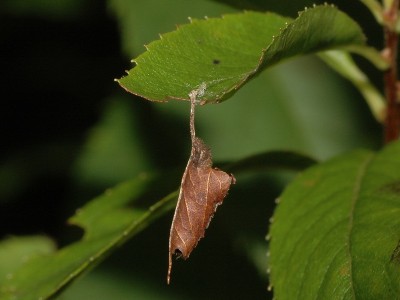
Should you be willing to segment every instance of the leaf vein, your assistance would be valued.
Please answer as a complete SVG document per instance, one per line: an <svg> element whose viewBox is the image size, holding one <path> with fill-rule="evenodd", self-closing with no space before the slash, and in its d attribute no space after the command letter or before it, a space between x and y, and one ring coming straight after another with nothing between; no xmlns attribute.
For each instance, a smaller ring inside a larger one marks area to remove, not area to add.
<svg viewBox="0 0 400 300"><path fill-rule="evenodd" d="M349 258L349 262L350 268L349 268L351 284L351 290L352 298L355 299L356 295L354 287L354 277L353 266L352 251L351 242L354 232L354 214L357 205L360 198L360 194L362 183L368 167L374 156L373 152L366 157L364 162L360 166L355 182L352 199L351 206L350 215L349 213L348 230L347 253Z"/></svg>

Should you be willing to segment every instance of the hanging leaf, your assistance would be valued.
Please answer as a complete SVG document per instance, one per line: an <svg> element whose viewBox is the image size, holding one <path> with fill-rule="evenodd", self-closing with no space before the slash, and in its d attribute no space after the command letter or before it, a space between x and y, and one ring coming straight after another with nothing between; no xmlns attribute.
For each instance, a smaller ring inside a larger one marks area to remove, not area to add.
<svg viewBox="0 0 400 300"><path fill-rule="evenodd" d="M388 146L379 153L365 150L355 151L309 169L290 184L281 197L274 216L270 231L270 278L276 299L398 299L400 292L400 266L398 262L400 233L400 142Z"/></svg>
<svg viewBox="0 0 400 300"><path fill-rule="evenodd" d="M204 20L193 19L191 24L180 26L177 31L162 35L161 40L150 43L147 47L148 51L135 59L136 66L128 72L128 75L118 80L121 86L130 92L151 100L164 101L171 99L188 99L188 94L202 85L206 86L205 91L198 99L205 103L217 102L228 98L241 86L264 69L290 57L338 48L356 52L379 64L384 64L378 52L366 46L364 36L358 24L342 12L331 6L325 5L306 10L295 20L270 13L249 12L226 15L222 18L212 18Z"/></svg>
<svg viewBox="0 0 400 300"><path fill-rule="evenodd" d="M231 185L235 183L234 177L218 169L212 168L212 164L211 151L200 138L196 137L194 124L196 99L197 95L205 91L201 89L190 92L191 103L190 120L190 128L192 143L192 148L189 160L182 178L178 201L172 223L169 242L169 263L167 281L169 284L172 265L172 256L176 254L180 257L187 259L197 244L200 239L204 237L204 234L218 205L222 204L222 202L227 194Z"/></svg>
<svg viewBox="0 0 400 300"><path fill-rule="evenodd" d="M231 184L235 183L234 177L218 169L212 168L211 154L209 150L202 140L196 138L189 161L183 176L178 203L176 209L171 229L169 250L170 254L168 277L168 283L170 280L170 273L172 265L172 255L177 254L185 259L187 259L192 251L196 246L199 240L204 237L204 234L218 205L220 205L227 194Z"/></svg>

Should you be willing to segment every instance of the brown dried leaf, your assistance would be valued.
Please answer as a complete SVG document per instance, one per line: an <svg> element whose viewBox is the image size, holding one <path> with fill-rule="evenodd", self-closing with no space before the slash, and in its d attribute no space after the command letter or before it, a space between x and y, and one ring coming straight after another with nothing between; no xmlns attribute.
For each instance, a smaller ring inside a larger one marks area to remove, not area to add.
<svg viewBox="0 0 400 300"><path fill-rule="evenodd" d="M192 149L190 157L182 179L180 192L170 232L169 249L169 264L167 282L170 283L170 278L172 263L172 256L176 254L180 257L187 259L192 251L196 246L199 240L204 237L204 234L218 205L220 205L227 194L231 184L235 184L235 178L221 170L212 167L212 160L210 150L201 139L195 136L194 123L194 114L195 98L196 94L191 94L191 118L190 122L192 141Z"/></svg>

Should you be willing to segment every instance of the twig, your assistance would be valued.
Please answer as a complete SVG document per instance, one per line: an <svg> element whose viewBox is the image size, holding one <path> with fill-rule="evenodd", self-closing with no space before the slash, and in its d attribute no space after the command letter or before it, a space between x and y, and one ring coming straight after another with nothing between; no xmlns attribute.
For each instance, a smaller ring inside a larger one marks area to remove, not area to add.
<svg viewBox="0 0 400 300"><path fill-rule="evenodd" d="M384 13L384 24L385 50L384 50L390 63L390 67L385 73L384 77L385 93L387 101L387 110L384 133L385 137L385 144L398 139L400 135L400 102L398 99L397 67L397 58L398 36L396 32L396 26L398 15L399 0L392 0L390 7L386 7Z"/></svg>

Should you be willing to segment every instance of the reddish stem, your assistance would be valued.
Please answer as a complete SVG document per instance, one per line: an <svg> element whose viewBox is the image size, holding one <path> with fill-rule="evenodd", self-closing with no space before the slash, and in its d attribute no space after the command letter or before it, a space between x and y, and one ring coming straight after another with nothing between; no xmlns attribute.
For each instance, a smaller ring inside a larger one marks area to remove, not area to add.
<svg viewBox="0 0 400 300"><path fill-rule="evenodd" d="M394 0L392 5L385 13L385 19L384 34L386 47L385 51L389 54L388 57L390 63L390 67L384 74L385 94L387 101L387 113L385 121L385 144L398 139L400 135L400 102L398 98L397 69L397 58L398 36L395 30L398 14L399 0Z"/></svg>

